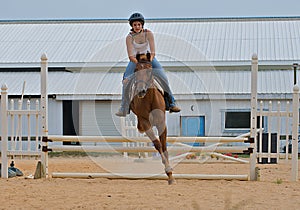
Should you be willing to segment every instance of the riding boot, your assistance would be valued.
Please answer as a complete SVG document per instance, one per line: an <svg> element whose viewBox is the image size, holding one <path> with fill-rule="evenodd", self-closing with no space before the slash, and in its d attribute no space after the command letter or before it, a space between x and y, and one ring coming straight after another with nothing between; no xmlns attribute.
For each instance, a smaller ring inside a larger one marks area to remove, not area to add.
<svg viewBox="0 0 300 210"><path fill-rule="evenodd" d="M169 98L169 94L166 92L164 92L164 96L165 106L166 107L165 110L168 111L169 111L170 107Z"/></svg>
<svg viewBox="0 0 300 210"><path fill-rule="evenodd" d="M164 91L164 96L166 107L166 111L173 112L179 112L182 110L176 105L175 100L172 94L167 77L163 74L162 75L161 70L157 69L153 69L153 71L155 78L159 84L160 84Z"/></svg>
<svg viewBox="0 0 300 210"><path fill-rule="evenodd" d="M129 94L130 88L132 84L132 80L130 80L130 82L125 83L127 84L123 84L122 91L122 98L121 105L117 113L114 114L117 116L122 117L126 117L127 114L130 114L129 101L130 101Z"/></svg>
<svg viewBox="0 0 300 210"><path fill-rule="evenodd" d="M173 96L166 92L165 91L164 96L166 106L166 110L170 112L170 113L175 112L179 112L182 110L176 105L175 100Z"/></svg>

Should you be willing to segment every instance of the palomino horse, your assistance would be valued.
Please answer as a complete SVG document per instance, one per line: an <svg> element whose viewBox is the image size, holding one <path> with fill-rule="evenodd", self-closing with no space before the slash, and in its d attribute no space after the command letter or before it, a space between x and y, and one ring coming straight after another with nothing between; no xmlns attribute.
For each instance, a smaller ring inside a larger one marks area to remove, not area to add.
<svg viewBox="0 0 300 210"><path fill-rule="evenodd" d="M172 174L172 169L169 163L167 148L167 130L165 122L165 103L164 98L162 94L154 85L153 81L152 66L150 60L150 53L145 54L137 55L138 62L136 66L135 73L135 90L133 98L130 104L131 109L137 117L138 121L137 127L140 132L145 132L152 142L153 142L154 146L159 153L162 159L162 163L164 164L165 168L165 172L168 177L168 183L171 184L175 183L175 180ZM153 130L153 126L157 126L156 127L159 133L159 141L157 138Z"/></svg>

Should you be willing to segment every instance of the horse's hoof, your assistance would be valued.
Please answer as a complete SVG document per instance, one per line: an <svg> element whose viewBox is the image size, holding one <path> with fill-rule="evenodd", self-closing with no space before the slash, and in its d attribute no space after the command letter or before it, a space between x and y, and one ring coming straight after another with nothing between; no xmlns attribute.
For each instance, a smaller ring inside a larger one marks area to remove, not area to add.
<svg viewBox="0 0 300 210"><path fill-rule="evenodd" d="M176 180L173 178L171 179L169 179L168 182L169 185L175 185L176 184Z"/></svg>

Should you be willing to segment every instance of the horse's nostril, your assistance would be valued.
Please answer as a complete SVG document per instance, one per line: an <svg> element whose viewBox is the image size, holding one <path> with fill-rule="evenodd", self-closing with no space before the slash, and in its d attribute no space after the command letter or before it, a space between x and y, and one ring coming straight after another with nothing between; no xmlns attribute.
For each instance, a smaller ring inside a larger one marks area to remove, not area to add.
<svg viewBox="0 0 300 210"><path fill-rule="evenodd" d="M137 94L139 98L143 98L146 94L147 93L147 89L140 89L137 93Z"/></svg>

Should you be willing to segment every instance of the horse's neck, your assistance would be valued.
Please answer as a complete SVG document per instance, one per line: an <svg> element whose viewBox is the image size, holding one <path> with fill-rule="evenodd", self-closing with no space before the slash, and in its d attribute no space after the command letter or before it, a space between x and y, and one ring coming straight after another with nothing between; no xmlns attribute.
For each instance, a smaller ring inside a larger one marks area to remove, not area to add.
<svg viewBox="0 0 300 210"><path fill-rule="evenodd" d="M162 88L161 90L159 87L157 87L153 82L149 88L149 91L151 88L151 92L152 90L154 94L158 93L156 94L162 94L160 95L164 96L164 92Z"/></svg>

